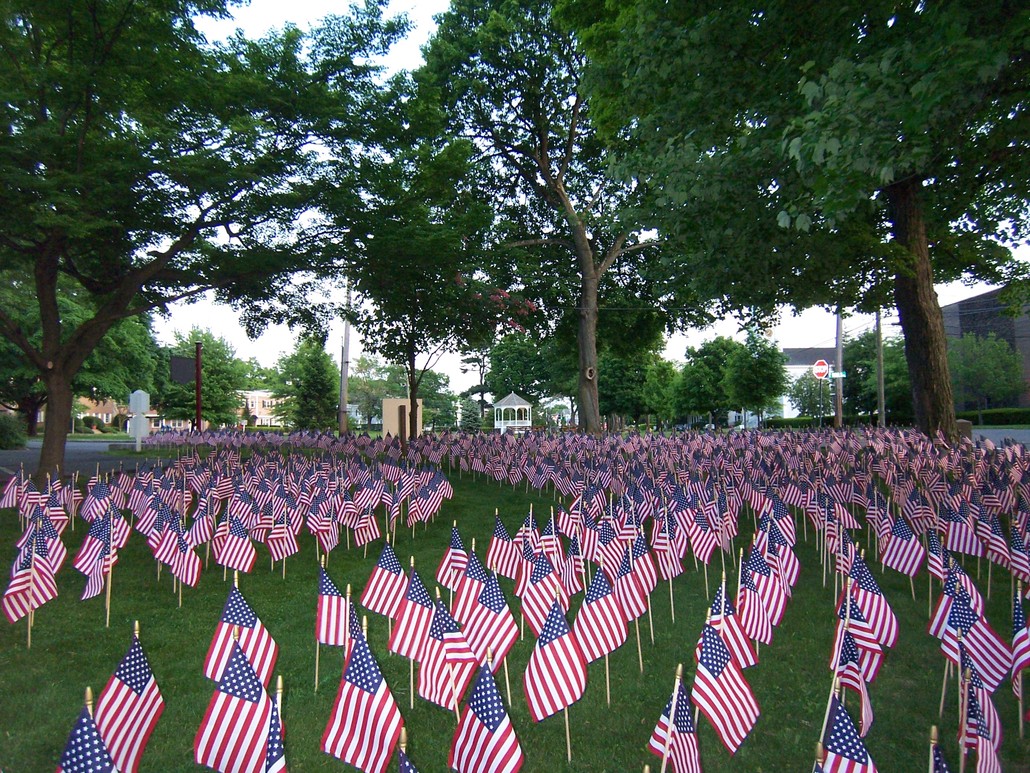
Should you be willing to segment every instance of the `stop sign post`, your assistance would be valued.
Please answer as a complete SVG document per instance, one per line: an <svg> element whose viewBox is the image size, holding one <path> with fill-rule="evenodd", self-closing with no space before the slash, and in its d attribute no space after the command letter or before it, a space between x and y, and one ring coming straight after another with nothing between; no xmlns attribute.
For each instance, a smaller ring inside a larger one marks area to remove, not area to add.
<svg viewBox="0 0 1030 773"><path fill-rule="evenodd" d="M815 378L822 380L826 379L829 376L830 370L829 364L824 359L819 359L812 365L812 372Z"/></svg>

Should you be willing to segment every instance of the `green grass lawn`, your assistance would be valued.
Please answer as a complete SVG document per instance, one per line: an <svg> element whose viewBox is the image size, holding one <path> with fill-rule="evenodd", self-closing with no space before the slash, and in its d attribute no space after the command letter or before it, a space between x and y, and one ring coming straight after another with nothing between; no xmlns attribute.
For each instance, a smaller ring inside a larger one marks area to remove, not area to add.
<svg viewBox="0 0 1030 773"><path fill-rule="evenodd" d="M7 773L53 770L79 710L86 684L100 692L129 645L133 619L141 622L141 638L167 705L143 757L141 771L194 771L192 742L215 685L203 677L203 660L229 588L213 563L194 589L185 588L181 610L166 570L158 581L154 561L140 534L134 532L114 572L111 628L104 628L104 597L79 602L85 579L70 564L86 530L81 520L64 534L70 557L58 576L60 596L37 611L31 649L26 649L26 623L0 625L0 770ZM634 634L610 659L612 703L606 706L604 661L591 664L585 698L570 708L573 763L565 762L565 729L560 714L537 724L530 720L523 691L523 674L533 643L531 634L515 645L507 661L512 695L511 716L526 757L525 771L639 771L647 763L657 772L660 761L645 750L650 733L671 692L677 662L684 662L687 687L693 683L693 650L708 607L704 577L687 558L687 571L674 581L675 623L671 614L668 584L661 584L652 596L654 644L646 617L640 621L645 671L639 672ZM830 688L829 660L834 618L833 578L825 589L811 528L805 544L798 524L801 577L772 645L759 650L759 665L745 672L762 710L760 721L732 759L703 716L699 722L699 741L704 771L810 771ZM243 594L280 645L277 670L285 679L284 715L287 762L292 771L354 769L320 751L320 743L341 674L342 650L322 646L318 690L314 684L317 569L312 538L304 531L299 554L288 560L285 581L278 566L270 571L267 551L260 545L255 570L239 580ZM915 602L906 577L875 572L899 619L900 636L870 690L876 716L866 743L881 772L926 770L930 725L940 723L943 749L953 770L957 770L957 695L953 678L948 688L944 721L937 719L944 662L935 640L927 634L927 574L917 577ZM404 566L413 554L419 573L430 589L455 518L467 549L475 537L478 555L485 556L496 507L512 534L532 506L545 516L553 499L452 474L455 494L430 526L399 532L396 550ZM423 772L444 771L456 722L453 714L418 698L410 709L409 662L386 652L387 620L369 612L369 641L405 718L409 756ZM1001 753L1004 771L1030 771L1030 743L1019 740L1016 703L1007 681L994 697L1006 731ZM381 543L370 544L367 556L344 543L331 554L327 571L342 590L350 582L357 599L379 554ZM989 620L1007 641L1011 636L1009 575L995 570L988 607ZM12 561L19 526L13 510L0 511L0 541ZM720 574L717 555L707 575L713 593ZM510 580L501 579L510 605L517 610ZM728 567L733 591L736 586L736 567ZM984 562L979 587L988 591ZM570 623L583 597L574 598ZM750 535L750 515L740 529ZM503 670L497 684L505 693Z"/></svg>

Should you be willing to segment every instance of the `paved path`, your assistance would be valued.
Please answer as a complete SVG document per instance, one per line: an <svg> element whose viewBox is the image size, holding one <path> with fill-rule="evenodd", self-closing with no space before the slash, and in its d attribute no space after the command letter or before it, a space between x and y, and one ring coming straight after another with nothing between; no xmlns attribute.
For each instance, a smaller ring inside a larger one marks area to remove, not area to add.
<svg viewBox="0 0 1030 773"><path fill-rule="evenodd" d="M144 454L136 455L133 446L125 443L113 443L109 440L70 441L66 444L65 457L65 466L66 474L77 472L88 477L97 471L98 465L101 473L116 471L122 466L134 467L146 458ZM13 450L0 450L0 481L4 481L23 467L27 475L34 474L37 468L42 439L29 439L25 448ZM111 444L124 447L115 451L110 450Z"/></svg>

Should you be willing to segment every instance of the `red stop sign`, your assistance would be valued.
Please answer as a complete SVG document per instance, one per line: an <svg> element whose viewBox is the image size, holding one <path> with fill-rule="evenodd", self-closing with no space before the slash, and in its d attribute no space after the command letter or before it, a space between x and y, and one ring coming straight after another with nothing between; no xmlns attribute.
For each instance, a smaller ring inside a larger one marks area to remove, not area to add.
<svg viewBox="0 0 1030 773"><path fill-rule="evenodd" d="M812 367L813 375L818 379L825 379L828 377L830 370L829 364L823 359L818 359Z"/></svg>

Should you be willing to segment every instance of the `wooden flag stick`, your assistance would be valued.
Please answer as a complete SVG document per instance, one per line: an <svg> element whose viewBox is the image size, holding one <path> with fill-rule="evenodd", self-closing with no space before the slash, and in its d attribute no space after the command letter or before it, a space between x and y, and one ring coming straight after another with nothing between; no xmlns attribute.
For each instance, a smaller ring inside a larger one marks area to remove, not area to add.
<svg viewBox="0 0 1030 773"><path fill-rule="evenodd" d="M939 710L939 718L943 718L943 714L946 692L947 683L950 676L951 662L946 660L943 678L942 681L942 686Z"/></svg>
<svg viewBox="0 0 1030 773"><path fill-rule="evenodd" d="M316 656L315 661L314 684L314 692L317 692L319 680L320 650L320 643L317 637L317 632L316 635ZM325 555L321 556L320 564L324 570L325 562Z"/></svg>
<svg viewBox="0 0 1030 773"><path fill-rule="evenodd" d="M661 773L665 773L671 749L672 736L675 731L675 719L677 707L677 703L680 690L680 685L682 678L683 666L681 662L677 666L675 674L674 687L670 708L670 713L663 750L662 758Z"/></svg>
<svg viewBox="0 0 1030 773"><path fill-rule="evenodd" d="M105 594L105 627L109 629L110 623L111 596L113 580L113 567L109 561L107 571Z"/></svg>
<svg viewBox="0 0 1030 773"><path fill-rule="evenodd" d="M1024 739L1024 704L1023 681L1023 668L1017 674L1016 689L1018 704L1019 730L1020 739ZM1016 582L1016 591L1021 602L1023 595L1023 585L1021 580ZM1013 604L1015 604L1016 595L1013 595Z"/></svg>
<svg viewBox="0 0 1030 773"><path fill-rule="evenodd" d="M643 673L642 647L639 626L639 617L634 619L638 656L640 674Z"/></svg>
<svg viewBox="0 0 1030 773"><path fill-rule="evenodd" d="M934 773L934 754L935 748L938 744L938 729L936 725L931 726L928 773Z"/></svg>
<svg viewBox="0 0 1030 773"><path fill-rule="evenodd" d="M671 622L674 624L675 622L675 610L674 601L673 586L672 577L670 576L668 581L670 601Z"/></svg>
<svg viewBox="0 0 1030 773"><path fill-rule="evenodd" d="M653 620L652 606L650 600L649 594L646 598L648 617L650 637L652 645L653 646L655 642Z"/></svg>
<svg viewBox="0 0 1030 773"><path fill-rule="evenodd" d="M610 677L609 658L609 654L605 653L604 657L605 665L605 673L606 695L607 703L610 707Z"/></svg>
<svg viewBox="0 0 1030 773"><path fill-rule="evenodd" d="M94 698L92 690L90 686L85 687L85 707L90 717L93 718L94 704Z"/></svg>
<svg viewBox="0 0 1030 773"><path fill-rule="evenodd" d="M565 732L567 748L567 760L570 764L572 759L571 745L571 741L568 706L564 707Z"/></svg>
<svg viewBox="0 0 1030 773"><path fill-rule="evenodd" d="M960 722L959 727L959 773L964 773L966 757L966 738L968 722L967 702L968 688L970 676L970 670L967 668L965 673L960 676L961 684Z"/></svg>
<svg viewBox="0 0 1030 773"><path fill-rule="evenodd" d="M820 739L825 738L826 730L832 705L832 701L839 689L839 677L835 675L832 681L830 694L829 695L820 734Z"/></svg>
<svg viewBox="0 0 1030 773"><path fill-rule="evenodd" d="M507 655L503 660L503 668L505 677L506 689L508 699L509 707L511 704L511 693L509 671L508 666Z"/></svg>

